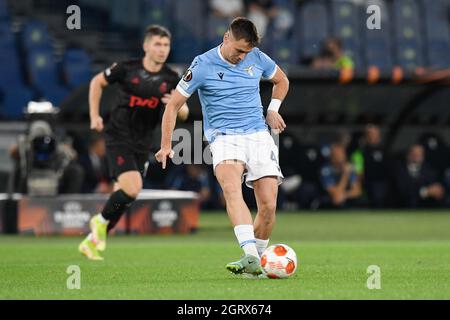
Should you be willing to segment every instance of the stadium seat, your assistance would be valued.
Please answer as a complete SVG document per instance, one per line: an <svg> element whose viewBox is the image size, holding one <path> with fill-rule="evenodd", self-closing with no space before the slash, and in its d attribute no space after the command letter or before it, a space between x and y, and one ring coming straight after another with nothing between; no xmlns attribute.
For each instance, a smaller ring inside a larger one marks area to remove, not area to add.
<svg viewBox="0 0 450 320"><path fill-rule="evenodd" d="M321 47L321 42L328 37L328 21L330 21L327 14L327 9L323 1L315 1L306 3L299 8L298 17L296 22L295 31L296 36L300 38L300 45L301 55L304 57L309 57L318 55Z"/></svg>
<svg viewBox="0 0 450 320"><path fill-rule="evenodd" d="M420 14L418 2L415 0L398 0L393 2L393 11L395 23L396 52L397 64L405 68L409 69L424 65L423 52L423 46Z"/></svg>
<svg viewBox="0 0 450 320"><path fill-rule="evenodd" d="M26 87L0 87L0 92L2 92L3 98L3 108L0 108L1 112L0 111L1 116L7 119L12 120L24 119L23 110L27 106L28 102L32 101L33 97L33 92Z"/></svg>
<svg viewBox="0 0 450 320"><path fill-rule="evenodd" d="M89 82L92 76L92 72L91 61L86 51L82 49L76 48L70 48L72 49L67 49L63 58L63 66L65 78L67 84L70 88L74 88Z"/></svg>
<svg viewBox="0 0 450 320"><path fill-rule="evenodd" d="M377 0L372 3L378 5L385 14L381 15L381 30L375 29L371 30L366 27L366 22L365 20L367 16L364 6L362 7L363 11L362 32L364 36L363 47L365 60L367 66L377 66L382 71L388 72L392 68L393 62L392 52L391 21L388 8L385 1Z"/></svg>
<svg viewBox="0 0 450 320"><path fill-rule="evenodd" d="M7 2L7 0L0 0L0 22L3 21L8 21L10 18L10 14Z"/></svg>
<svg viewBox="0 0 450 320"><path fill-rule="evenodd" d="M392 58L390 53L391 51L389 44L381 40L371 40L367 42L365 47L366 61L367 66L374 66L378 67L382 71L389 72L392 67Z"/></svg>
<svg viewBox="0 0 450 320"><path fill-rule="evenodd" d="M141 0L141 10L140 8L141 15L141 28L143 31L147 25L154 24L158 24L166 27L170 29L172 25L170 1L164 0Z"/></svg>
<svg viewBox="0 0 450 320"><path fill-rule="evenodd" d="M360 37L358 25L359 19L358 10L354 3L350 1L333 1L331 4L333 35L342 40L344 52L352 58L355 63L356 68L360 68L361 62Z"/></svg>
<svg viewBox="0 0 450 320"><path fill-rule="evenodd" d="M109 11L110 7L110 0L98 0L94 1L90 0L78 0L81 5L85 7L91 7L96 8L100 10Z"/></svg>
<svg viewBox="0 0 450 320"><path fill-rule="evenodd" d="M47 25L39 21L34 20L29 22L23 27L21 35L21 44L25 51L28 51L36 49L47 49L51 48L51 38L48 29Z"/></svg>
<svg viewBox="0 0 450 320"><path fill-rule="evenodd" d="M28 54L28 67L30 74L32 83L46 99L56 105L59 105L68 93L68 90L60 84L57 67L54 61L51 51L47 50L36 50Z"/></svg>
<svg viewBox="0 0 450 320"><path fill-rule="evenodd" d="M120 0L110 0L110 12L111 22L116 25L122 26L128 28L140 28L140 0L130 0L126 1Z"/></svg>
<svg viewBox="0 0 450 320"><path fill-rule="evenodd" d="M278 37L272 34L267 40L270 45L268 54L278 63L283 64L295 64L299 63L300 58L297 47L298 45L296 40L288 37Z"/></svg>
<svg viewBox="0 0 450 320"><path fill-rule="evenodd" d="M173 14L174 22L173 27L174 39L172 57L176 62L183 63L190 63L196 55L201 54L204 50L208 50L211 48L204 44L204 37L206 36L205 27L206 2L202 0L193 0L189 1L181 0L173 0L173 6L174 10ZM194 21L197 23L192 23Z"/></svg>
<svg viewBox="0 0 450 320"><path fill-rule="evenodd" d="M175 31L186 31L191 32L193 36L197 37L201 37L205 35L205 21L207 1L201 0L192 0L188 1L182 0L172 0L173 5L174 25Z"/></svg>
<svg viewBox="0 0 450 320"><path fill-rule="evenodd" d="M403 68L409 70L411 70L421 66L424 66L424 62L423 53L420 47L419 47L414 43L407 43L397 42L397 64Z"/></svg>
<svg viewBox="0 0 450 320"><path fill-rule="evenodd" d="M4 21L0 21L0 48L11 48L15 46L15 41L14 36L10 28L10 27L9 23Z"/></svg>
<svg viewBox="0 0 450 320"><path fill-rule="evenodd" d="M444 68L450 66L450 62L449 55L450 55L449 44L450 40L448 15L450 7L450 3L447 1L438 1L431 3L428 1L422 1L424 12L426 45L428 56L428 65L433 68Z"/></svg>
<svg viewBox="0 0 450 320"><path fill-rule="evenodd" d="M442 40L449 41L449 18L450 2L442 0L433 2L422 0L421 2L423 5L424 10L425 32L426 35L429 40Z"/></svg>
<svg viewBox="0 0 450 320"><path fill-rule="evenodd" d="M230 22L228 18L222 17L218 17L213 15L209 15L207 19L206 35L207 47L213 47L218 45L222 42L224 33L227 31Z"/></svg>
<svg viewBox="0 0 450 320"><path fill-rule="evenodd" d="M10 87L17 87L24 86L24 82L22 77L20 64L16 48L0 48L0 61L3 63L0 63L0 86L3 87L9 86Z"/></svg>
<svg viewBox="0 0 450 320"><path fill-rule="evenodd" d="M441 41L437 40L429 42L428 47L428 62L429 67L440 69L443 68L450 68L450 45L448 41Z"/></svg>

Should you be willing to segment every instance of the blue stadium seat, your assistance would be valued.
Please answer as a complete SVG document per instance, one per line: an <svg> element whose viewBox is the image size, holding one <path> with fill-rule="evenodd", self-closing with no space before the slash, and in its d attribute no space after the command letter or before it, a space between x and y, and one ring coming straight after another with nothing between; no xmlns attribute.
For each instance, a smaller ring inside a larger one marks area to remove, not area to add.
<svg viewBox="0 0 450 320"><path fill-rule="evenodd" d="M196 55L198 55L209 49L204 40L206 35L205 26L205 20L207 2L202 0L193 0L189 1L181 0L172 0L173 6L173 28L174 40L171 58L178 63L190 63ZM197 23L193 23L194 20Z"/></svg>
<svg viewBox="0 0 450 320"><path fill-rule="evenodd" d="M365 51L366 66L377 66L382 71L389 72L393 65L392 47L391 21L388 7L385 1L377 0L372 3L380 6L382 14L381 17L381 30L376 29L372 30L366 27L366 7L363 6L363 12L361 24L364 36L363 50Z"/></svg>
<svg viewBox="0 0 450 320"><path fill-rule="evenodd" d="M414 43L403 43L399 42L397 45L397 64L403 68L411 70L424 65L423 51L419 47L414 45Z"/></svg>
<svg viewBox="0 0 450 320"><path fill-rule="evenodd" d="M24 82L22 77L19 59L16 48L0 48L0 87L19 87L24 86Z"/></svg>
<svg viewBox="0 0 450 320"><path fill-rule="evenodd" d="M431 1L422 0L424 11L424 15L423 15L425 23L425 32L427 39L432 41L437 40L450 41L449 28L449 18L450 2L442 0L430 2Z"/></svg>
<svg viewBox="0 0 450 320"><path fill-rule="evenodd" d="M19 120L24 118L23 111L29 102L33 100L33 92L26 87L0 87L0 91L2 92L3 96L3 108L0 108L0 112L1 116L7 119L12 120Z"/></svg>
<svg viewBox="0 0 450 320"><path fill-rule="evenodd" d="M448 13L449 15L450 3L447 1L436 1L432 3L428 1L422 1L424 12L426 42L426 46L428 57L428 66L435 68L443 68L450 67L450 58L449 60L450 52L449 47L450 39Z"/></svg>
<svg viewBox="0 0 450 320"><path fill-rule="evenodd" d="M382 71L387 71L391 70L392 66L392 55L390 54L391 50L389 44L386 42L378 40L372 40L367 42L365 47L366 55L366 62L367 66L374 66L378 67Z"/></svg>
<svg viewBox="0 0 450 320"><path fill-rule="evenodd" d="M191 33L194 37L199 38L205 36L205 20L207 5L207 1L201 0L172 0L173 6L174 26L176 34L178 32L183 33L187 32Z"/></svg>
<svg viewBox="0 0 450 320"><path fill-rule="evenodd" d="M15 47L15 41L14 36L10 28L10 27L9 23L5 22L0 22L0 48L11 48Z"/></svg>
<svg viewBox="0 0 450 320"><path fill-rule="evenodd" d="M398 0L393 2L393 11L395 23L395 33L396 55L397 64L407 69L409 69L424 65L424 59L423 44L421 26L421 15L419 6L417 0Z"/></svg>
<svg viewBox="0 0 450 320"><path fill-rule="evenodd" d="M267 50L267 54L278 64L299 64L300 58L298 47L298 41L290 37L277 36L276 34L267 34L265 41L265 46L263 50Z"/></svg>
<svg viewBox="0 0 450 320"><path fill-rule="evenodd" d="M47 100L58 106L66 96L68 94L68 90L60 84L57 67L54 61L51 51L43 49L45 50L36 50L29 53L28 58L28 67L31 77L31 82Z"/></svg>
<svg viewBox="0 0 450 320"><path fill-rule="evenodd" d="M71 48L67 49L63 58L63 66L66 82L69 87L74 88L87 83L91 80L92 74L91 60L89 56L86 51L80 48Z"/></svg>
<svg viewBox="0 0 450 320"><path fill-rule="evenodd" d="M436 40L434 41L430 41L428 45L428 54L429 66L436 69L449 68L450 66L450 45L448 41L442 41Z"/></svg>
<svg viewBox="0 0 450 320"><path fill-rule="evenodd" d="M0 21L5 21L9 20L10 16L9 8L8 7L7 0L0 0Z"/></svg>
<svg viewBox="0 0 450 320"><path fill-rule="evenodd" d="M88 7L88 6L100 9L100 10L109 11L110 7L110 0L98 0L94 1L90 0L78 0L81 6L83 6Z"/></svg>
<svg viewBox="0 0 450 320"><path fill-rule="evenodd" d="M42 97L46 100L51 102L52 104L59 107L68 96L70 92L70 91L65 88L66 87L58 86L47 86L42 89L42 94L41 92Z"/></svg>
<svg viewBox="0 0 450 320"><path fill-rule="evenodd" d="M323 1L315 1L306 3L299 8L298 18L296 20L295 32L296 36L300 38L300 48L302 56L309 57L318 55L321 48L321 42L329 36L328 27L328 23L329 19L327 14L327 10Z"/></svg>
<svg viewBox="0 0 450 320"><path fill-rule="evenodd" d="M39 21L34 20L27 23L24 27L21 34L21 43L23 47L26 51L37 49L49 49L51 46L51 38L48 29L47 25Z"/></svg>
<svg viewBox="0 0 450 320"><path fill-rule="evenodd" d="M127 28L140 28L140 17L141 19L140 10L140 0L130 0L126 1L120 0L110 0L110 12L111 22L114 24L126 27Z"/></svg>
<svg viewBox="0 0 450 320"><path fill-rule="evenodd" d="M164 0L141 0L141 27L143 30L147 26L151 24L158 24L166 27L170 30L172 25L171 12L171 5L170 1Z"/></svg>
<svg viewBox="0 0 450 320"><path fill-rule="evenodd" d="M333 31L333 35L341 39L343 44L345 48L350 48L355 51L359 50L359 31L358 27L359 19L359 12L357 8L353 2L347 1L333 1L331 4L332 11Z"/></svg>
<svg viewBox="0 0 450 320"><path fill-rule="evenodd" d="M209 15L207 19L206 34L207 47L213 47L218 45L222 42L224 34L227 30L230 22L228 18L222 17L218 17L213 15Z"/></svg>

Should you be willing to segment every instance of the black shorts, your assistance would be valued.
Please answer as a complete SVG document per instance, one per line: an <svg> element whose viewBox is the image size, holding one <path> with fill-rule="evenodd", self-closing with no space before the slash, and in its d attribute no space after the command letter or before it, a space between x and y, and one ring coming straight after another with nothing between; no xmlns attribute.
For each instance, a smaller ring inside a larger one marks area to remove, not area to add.
<svg viewBox="0 0 450 320"><path fill-rule="evenodd" d="M138 153L132 150L125 145L106 145L106 155L108 162L109 173L111 178L116 181L120 175L126 172L133 171L138 171L144 179L145 175L146 177L150 153Z"/></svg>

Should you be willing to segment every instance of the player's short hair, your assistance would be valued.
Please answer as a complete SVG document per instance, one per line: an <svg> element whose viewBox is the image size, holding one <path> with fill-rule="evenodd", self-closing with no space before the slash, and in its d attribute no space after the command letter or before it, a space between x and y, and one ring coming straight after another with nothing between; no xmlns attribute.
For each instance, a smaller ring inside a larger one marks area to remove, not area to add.
<svg viewBox="0 0 450 320"><path fill-rule="evenodd" d="M246 18L238 17L233 20L230 25L229 30L237 41L243 39L247 42L253 47L258 46L260 42L260 38L256 27L253 22Z"/></svg>
<svg viewBox="0 0 450 320"><path fill-rule="evenodd" d="M169 41L172 37L172 36L169 30L166 28L160 25L152 24L154 25L149 25L146 29L144 35L144 40L146 40L154 36L165 37L169 38Z"/></svg>

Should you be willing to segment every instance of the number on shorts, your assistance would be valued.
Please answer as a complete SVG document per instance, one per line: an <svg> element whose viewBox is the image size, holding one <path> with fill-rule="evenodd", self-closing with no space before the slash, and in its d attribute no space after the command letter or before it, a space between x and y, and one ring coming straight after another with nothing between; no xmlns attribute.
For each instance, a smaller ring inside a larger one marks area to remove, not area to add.
<svg viewBox="0 0 450 320"><path fill-rule="evenodd" d="M278 164L278 161L276 156L273 150L271 153L271 160Z"/></svg>
<svg viewBox="0 0 450 320"><path fill-rule="evenodd" d="M272 151L271 154L271 160L275 162L278 170L281 174L281 168L279 167L278 160L276 156L274 151Z"/></svg>

